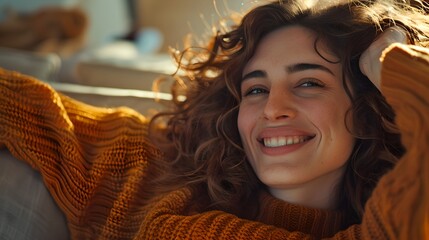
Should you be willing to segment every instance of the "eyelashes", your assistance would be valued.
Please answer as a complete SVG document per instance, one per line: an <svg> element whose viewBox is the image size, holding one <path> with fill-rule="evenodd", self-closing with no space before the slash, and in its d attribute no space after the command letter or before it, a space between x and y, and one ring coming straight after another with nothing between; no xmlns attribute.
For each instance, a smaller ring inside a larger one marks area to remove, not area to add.
<svg viewBox="0 0 429 240"><path fill-rule="evenodd" d="M250 89L246 90L244 94L243 95L243 96L258 95L268 93L270 92L266 89L262 87L254 86L256 87L251 87Z"/></svg>
<svg viewBox="0 0 429 240"><path fill-rule="evenodd" d="M321 81L317 79L314 79L310 78L308 79L303 79L297 83L293 89L306 91L312 89L324 88L325 84ZM243 95L243 97L267 94L269 93L269 89L263 85L256 85L248 88L247 90L243 91L242 97Z"/></svg>
<svg viewBox="0 0 429 240"><path fill-rule="evenodd" d="M317 79L305 79L302 81L300 81L297 87L305 87L307 88L318 87L322 88L325 87L325 84L321 81Z"/></svg>

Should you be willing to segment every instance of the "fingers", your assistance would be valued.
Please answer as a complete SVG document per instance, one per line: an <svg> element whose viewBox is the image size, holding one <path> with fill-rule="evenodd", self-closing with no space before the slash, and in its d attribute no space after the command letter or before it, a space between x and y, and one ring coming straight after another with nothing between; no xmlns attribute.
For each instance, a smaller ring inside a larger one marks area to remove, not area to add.
<svg viewBox="0 0 429 240"><path fill-rule="evenodd" d="M380 58L383 51L393 43L401 43L408 44L408 37L406 32L403 28L396 26L387 29L372 43L368 49L363 52L359 61L359 66L362 73L367 76L376 87L380 89L381 81L381 63Z"/></svg>

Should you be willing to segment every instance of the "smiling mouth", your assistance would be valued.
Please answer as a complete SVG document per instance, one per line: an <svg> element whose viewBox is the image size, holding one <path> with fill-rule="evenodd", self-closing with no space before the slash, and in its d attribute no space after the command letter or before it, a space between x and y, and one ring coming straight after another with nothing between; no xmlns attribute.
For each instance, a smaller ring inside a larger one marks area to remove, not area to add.
<svg viewBox="0 0 429 240"><path fill-rule="evenodd" d="M297 144L299 144L310 140L314 138L316 136L282 136L280 137L274 137L264 138L259 141L262 144L266 147L272 148L286 146Z"/></svg>

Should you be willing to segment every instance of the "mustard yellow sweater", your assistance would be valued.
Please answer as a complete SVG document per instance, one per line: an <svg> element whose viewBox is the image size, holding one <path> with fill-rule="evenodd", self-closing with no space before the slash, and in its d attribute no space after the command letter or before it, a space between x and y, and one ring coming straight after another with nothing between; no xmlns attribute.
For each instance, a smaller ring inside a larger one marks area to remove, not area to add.
<svg viewBox="0 0 429 240"><path fill-rule="evenodd" d="M0 148L5 147L17 158L27 162L40 172L50 192L66 216L72 239L274 239L309 239L327 237L335 239L429 239L429 156L428 152L429 142L429 50L403 45L398 45L391 48L385 55L382 74L382 91L397 113L397 120L407 152L395 168L382 178L367 203L362 224L352 226L343 231L339 231L342 215L336 212L305 208L280 201L265 193L261 193L259 197L263 216L259 221L249 221L221 211L212 211L189 215L185 211L194 193L187 189L180 189L169 194L150 206L141 205L142 194L149 164L162 155L147 139L147 118L128 108L106 109L87 105L60 94L44 83L17 73L0 70Z"/></svg>

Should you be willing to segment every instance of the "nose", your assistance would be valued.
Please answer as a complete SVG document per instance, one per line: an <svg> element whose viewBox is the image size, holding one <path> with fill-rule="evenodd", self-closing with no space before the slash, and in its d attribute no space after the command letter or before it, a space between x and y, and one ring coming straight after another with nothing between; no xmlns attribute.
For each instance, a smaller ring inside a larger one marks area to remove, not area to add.
<svg viewBox="0 0 429 240"><path fill-rule="evenodd" d="M283 91L274 89L271 89L267 100L264 109L263 114L265 119L274 121L275 120L285 119L290 118L295 118L297 114L297 110L296 101L294 98L293 94L287 91Z"/></svg>

